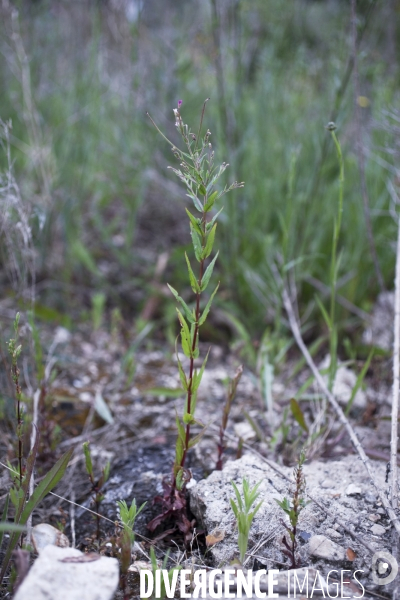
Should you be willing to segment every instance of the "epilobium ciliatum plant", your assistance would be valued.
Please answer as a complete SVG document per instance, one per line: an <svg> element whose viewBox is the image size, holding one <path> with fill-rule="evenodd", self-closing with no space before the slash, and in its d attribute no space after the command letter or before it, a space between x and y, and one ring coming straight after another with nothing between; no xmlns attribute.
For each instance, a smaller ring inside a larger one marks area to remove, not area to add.
<svg viewBox="0 0 400 600"><path fill-rule="evenodd" d="M135 539L135 534L134 529L136 519L140 512L144 509L146 502L137 509L136 500L134 497L129 508L125 500L119 501L116 502L118 506L120 515L120 520L122 524L122 531L119 539L120 555L121 562L120 567L121 572L120 579L120 586L123 592L124 600L128 600L129 596L127 585L127 576L132 557L132 549Z"/></svg>
<svg viewBox="0 0 400 600"><path fill-rule="evenodd" d="M243 187L243 183L234 182L220 190L215 189L216 184L228 166L226 162L217 167L214 163L214 152L210 139L211 133L208 129L202 136L202 127L207 99L203 106L198 131L194 134L184 122L181 113L182 100L178 102L178 107L174 109L175 123L178 132L181 136L186 150L181 150L163 134L150 116L151 121L162 136L170 145L173 153L179 162L179 168L169 167L185 185L187 194L194 206L195 215L186 208L190 223L190 229L195 260L198 264L196 269L186 253L185 258L191 288L194 294L194 305L188 305L175 289L169 286L171 292L179 305L177 312L180 325L181 349L189 361L188 371L185 372L176 347L176 353L180 379L186 394L184 410L182 415L175 414L178 434L171 482L164 482L164 497L157 500L163 505L163 512L149 523L148 527L153 530L165 519L173 517L186 539L190 539L190 524L186 516L186 505L184 489L191 476L185 465L188 451L197 444L204 431L204 427L195 417L197 395L208 357L208 352L200 369L195 369L195 361L199 356L199 332L207 317L214 297L220 284L215 286L206 303L203 303L203 296L208 287L219 252L212 256L217 226L217 219L223 208L212 216L212 212L223 195L234 189ZM197 424L203 429L195 436L191 437L191 428Z"/></svg>
<svg viewBox="0 0 400 600"><path fill-rule="evenodd" d="M299 456L298 463L294 470L294 476L295 480L292 499L284 497L282 501L275 499L278 504L289 518L290 527L285 523L283 523L289 535L289 542L284 535L282 542L285 547L282 552L291 560L290 567L292 569L298 568L300 564L297 559L297 527L300 513L307 504L307 502L304 497L306 484L303 470L303 466L306 459L306 455L303 449Z"/></svg>
<svg viewBox="0 0 400 600"><path fill-rule="evenodd" d="M54 488L64 475L73 452L72 448L66 452L44 476L31 494L30 485L33 474L39 447L39 433L36 428L34 442L28 456L24 460L23 451L24 425L22 401L23 396L19 378L20 373L18 363L22 348L18 343L19 312L14 320L14 337L8 342L8 349L11 359L11 373L15 388L16 424L17 450L17 468L10 468L13 480L1 519L2 523L0 530L10 530L10 535L1 567L0 574L0 587L5 577L14 551L18 544L22 545L21 531L25 530L29 519L33 512L47 494ZM10 500L14 508L13 524L6 523Z"/></svg>
<svg viewBox="0 0 400 600"><path fill-rule="evenodd" d="M243 563L248 546L248 540L250 529L254 518L264 501L260 501L253 510L251 510L252 506L259 496L258 489L262 481L259 482L251 489L248 481L244 478L242 483L243 491L243 501L235 483L231 481L235 494L237 502L230 498L230 503L236 519L238 528L238 545L240 553L240 562Z"/></svg>
<svg viewBox="0 0 400 600"><path fill-rule="evenodd" d="M104 494L102 492L102 488L109 479L110 467L110 462L108 461L102 470L100 478L96 480L94 473L91 453L88 440L87 442L83 443L83 448L85 459L85 463L86 469L92 488L93 499L95 507L96 517L96 538L99 543L100 537L100 504L104 498Z"/></svg>

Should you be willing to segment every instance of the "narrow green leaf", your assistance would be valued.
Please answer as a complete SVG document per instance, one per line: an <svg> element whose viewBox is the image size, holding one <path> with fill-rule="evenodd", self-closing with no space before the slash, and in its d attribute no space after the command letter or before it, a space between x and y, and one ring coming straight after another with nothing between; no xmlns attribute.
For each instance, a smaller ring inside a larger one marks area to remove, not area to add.
<svg viewBox="0 0 400 600"><path fill-rule="evenodd" d="M321 311L327 326L328 326L329 330L333 329L332 328L332 325L331 320L326 309L325 308L319 297L316 294L315 298L319 307Z"/></svg>
<svg viewBox="0 0 400 600"><path fill-rule="evenodd" d="M218 223L215 223L209 233L207 239L205 247L202 253L202 258L204 259L208 257L212 251L214 242L217 224Z"/></svg>
<svg viewBox="0 0 400 600"><path fill-rule="evenodd" d="M168 287L175 298L181 305L183 309L185 316L188 320L191 323L195 322L194 319L192 312L189 308L188 306L183 299L173 287L168 284L167 285Z"/></svg>
<svg viewBox="0 0 400 600"><path fill-rule="evenodd" d="M188 209L187 208L185 209L188 215L192 225L199 235L203 235L203 233L200 225L201 221L202 220L198 219L192 215Z"/></svg>
<svg viewBox="0 0 400 600"><path fill-rule="evenodd" d="M189 328L181 312L176 308L181 326L181 336L182 348L185 355L190 358L191 356L191 340Z"/></svg>
<svg viewBox="0 0 400 600"><path fill-rule="evenodd" d="M208 234L208 232L213 226L221 212L223 211L224 207L222 207L215 215L211 220L210 222L206 224L206 231Z"/></svg>
<svg viewBox="0 0 400 600"><path fill-rule="evenodd" d="M180 439L179 435L176 441L175 456L175 465L176 467L180 465L184 452L184 444L181 438Z"/></svg>
<svg viewBox="0 0 400 600"><path fill-rule="evenodd" d="M26 530L26 527L21 525L16 524L13 522L0 521L0 530L1 538L2 538L5 531L9 531L16 532L20 533Z"/></svg>
<svg viewBox="0 0 400 600"><path fill-rule="evenodd" d="M183 329L181 329L181 343L182 349L186 357L191 358L192 353L190 343L187 338L185 334Z"/></svg>
<svg viewBox="0 0 400 600"><path fill-rule="evenodd" d="M249 518L250 516L252 521L254 519L254 517L261 507L263 503L263 501L260 501L256 506L256 508L250 513Z"/></svg>
<svg viewBox="0 0 400 600"><path fill-rule="evenodd" d="M199 187L199 191L204 197L207 193L207 191L203 184L200 184Z"/></svg>
<svg viewBox="0 0 400 600"><path fill-rule="evenodd" d="M192 392L196 392L198 389L202 379L207 362L210 351L210 349L209 349L205 358L202 364L202 366L199 372L195 371L193 379L192 388Z"/></svg>
<svg viewBox="0 0 400 600"><path fill-rule="evenodd" d="M206 430L206 428L204 428L204 429L190 440L188 445L189 449L195 446L200 440L203 436Z"/></svg>
<svg viewBox="0 0 400 600"><path fill-rule="evenodd" d="M36 428L35 442L28 456L26 463L25 469L25 473L22 484L19 504L14 517L14 522L20 523L20 519L25 505L25 500L28 494L29 486L35 463L37 454L39 448L39 444L40 438L39 433L35 425L32 426Z"/></svg>
<svg viewBox="0 0 400 600"><path fill-rule="evenodd" d="M64 474L74 450L72 447L60 458L39 484L25 506L20 517L16 522L17 525L24 526L26 523L30 515L47 493L49 493L60 480ZM10 536L7 548L3 561L3 565L0 574L0 584L3 579L13 552L17 544L20 537L20 532L16 531Z"/></svg>
<svg viewBox="0 0 400 600"><path fill-rule="evenodd" d="M204 324L205 321L207 317L211 307L213 299L219 287L219 282L217 286L218 287L216 287L204 309L202 314L199 320L199 327Z"/></svg>
<svg viewBox="0 0 400 600"><path fill-rule="evenodd" d="M188 268L189 275L191 287L194 292L196 293L200 293L200 287L198 282L191 267L189 259L185 251L185 256Z"/></svg>
<svg viewBox="0 0 400 600"><path fill-rule="evenodd" d="M193 226L191 222L190 224L191 234L193 246L196 258L199 262L201 262L202 256L202 250L203 250L201 241L200 237L198 233Z"/></svg>
<svg viewBox="0 0 400 600"><path fill-rule="evenodd" d="M100 391L97 391L95 395L94 407L96 412L106 423L110 424L114 424L114 419L108 405L104 399Z"/></svg>
<svg viewBox="0 0 400 600"><path fill-rule="evenodd" d="M231 507L233 511L236 518L237 519L239 518L239 514L238 509L233 499L230 499L230 501Z"/></svg>
<svg viewBox="0 0 400 600"><path fill-rule="evenodd" d="M231 482L232 486L233 486L236 497L240 511L244 510L243 509L243 505L241 497L238 489L236 485L232 480Z"/></svg>
<svg viewBox="0 0 400 600"><path fill-rule="evenodd" d="M83 448L85 459L86 470L89 476L93 475L93 468L92 463L90 450L89 446L89 442L85 442L84 444L83 442Z"/></svg>
<svg viewBox="0 0 400 600"><path fill-rule="evenodd" d="M171 388L160 386L159 387L149 388L141 391L144 395L159 396L164 396L168 398L178 398L184 396L185 390L181 388Z"/></svg>
<svg viewBox="0 0 400 600"><path fill-rule="evenodd" d="M185 430L183 426L180 421L178 414L176 412L176 422L178 433L178 438L180 438L184 444L185 441Z"/></svg>
<svg viewBox="0 0 400 600"><path fill-rule="evenodd" d="M355 398L356 394L360 387L369 368L371 361L373 357L375 348L371 348L369 354L360 374L358 376L354 387L353 388L350 399L349 400L344 411L346 416L347 416L350 411Z"/></svg>
<svg viewBox="0 0 400 600"><path fill-rule="evenodd" d="M208 212L213 207L218 195L218 191L214 191L208 199L204 207L204 212Z"/></svg>
<svg viewBox="0 0 400 600"><path fill-rule="evenodd" d="M188 197L192 199L193 202L196 209L201 213L203 213L203 207L200 200L194 195L190 194L187 194Z"/></svg>
<svg viewBox="0 0 400 600"><path fill-rule="evenodd" d="M19 522L21 524L25 524L33 511L43 499L57 484L62 478L66 470L73 453L74 449L72 448L61 457L38 485L26 505Z"/></svg>
<svg viewBox="0 0 400 600"><path fill-rule="evenodd" d="M290 399L290 407L293 415L295 419L304 431L308 433L309 430L307 425L305 421L304 415L299 404L295 398Z"/></svg>
<svg viewBox="0 0 400 600"><path fill-rule="evenodd" d="M184 477L184 472L183 468L179 468L179 469L176 475L176 486L178 491L182 490L183 487L185 482Z"/></svg>
<svg viewBox="0 0 400 600"><path fill-rule="evenodd" d="M178 354L177 347L177 343L176 346L176 354L178 366L179 373L180 379L183 387L187 392L189 383L188 382L180 360Z"/></svg>
<svg viewBox="0 0 400 600"><path fill-rule="evenodd" d="M216 261L218 257L219 252L219 250L212 261L211 261L206 270L201 281L201 291L205 290L210 280L214 267Z"/></svg>
<svg viewBox="0 0 400 600"><path fill-rule="evenodd" d="M21 501L24 497L23 490L19 488L13 487L12 487L9 492L11 502L17 510L19 506Z"/></svg>

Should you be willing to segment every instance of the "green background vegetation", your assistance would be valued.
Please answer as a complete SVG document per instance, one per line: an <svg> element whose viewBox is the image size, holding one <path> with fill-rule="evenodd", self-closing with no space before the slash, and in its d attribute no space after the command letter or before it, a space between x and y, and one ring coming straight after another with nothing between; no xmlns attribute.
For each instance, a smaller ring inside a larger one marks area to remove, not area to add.
<svg viewBox="0 0 400 600"><path fill-rule="evenodd" d="M161 251L171 252L168 267L161 280L181 290L188 286L182 250L189 246L184 193L166 167L176 160L146 117L147 110L170 138L178 140L172 110L182 98L184 120L196 129L204 99L210 96L204 124L210 128L217 162L230 162L226 180L246 181L245 187L226 197L218 231L220 292L217 304L244 325L251 337L260 337L268 325L280 330L282 312L280 294L273 272L274 263L282 273L291 273L296 284L301 312L308 312L310 327L322 322L311 277L328 286L333 223L337 208L339 170L334 146L325 126L333 116L345 161L344 213L340 241L339 294L368 311L379 290L367 239L355 142L356 136L350 3L346 1L267 0L143 1L135 19L128 20L123 3L42 1L16 3L18 17L3 5L0 29L0 118L12 121L11 149L15 176L32 223L37 264L37 314L56 320L85 318L94 294L104 293L107 309L120 307L125 318L135 321L153 290L154 266ZM385 114L399 103L400 73L396 58L400 53L400 2L357 1L358 64L361 100L361 123L366 163L366 176L375 244L386 285L392 288L396 224L390 213L392 203L387 184L398 172L398 154L385 152L397 144ZM153 317L165 324L174 319L172 301L162 301ZM1 280L9 294L14 294L5 270L9 252L3 244ZM343 328L355 326L350 313L338 306L338 316ZM6 168L5 153L0 162Z"/></svg>

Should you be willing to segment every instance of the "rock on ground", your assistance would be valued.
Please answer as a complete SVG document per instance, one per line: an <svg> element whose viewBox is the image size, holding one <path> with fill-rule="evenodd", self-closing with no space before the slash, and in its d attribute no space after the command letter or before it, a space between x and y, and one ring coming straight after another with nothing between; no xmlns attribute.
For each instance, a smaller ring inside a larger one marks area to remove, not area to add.
<svg viewBox="0 0 400 600"><path fill-rule="evenodd" d="M346 560L345 552L344 548L343 548L323 535L316 535L312 536L309 542L309 549L310 555L315 557L337 562L342 562Z"/></svg>
<svg viewBox="0 0 400 600"><path fill-rule="evenodd" d="M298 557L302 565L309 565L325 574L331 569L362 569L365 586L374 589L371 572L372 553L390 548L390 538L389 523L363 465L356 455L351 455L339 460L326 462L316 461L304 466L307 490L318 503L310 502L301 513L298 528ZM221 568L238 558L237 533L236 522L229 502L234 496L231 480L242 490L242 481L245 476L252 486L261 481L259 489L262 505L254 520L250 531L248 559L245 563L246 568L261 569L281 569L289 566L282 542L285 532L286 515L277 504L276 499L291 498L291 484L258 457L248 454L238 460L227 463L223 470L214 472L191 489L191 509L201 526L209 533L218 528L223 534L220 541L211 546L209 553L214 567ZM371 461L378 485L384 488L385 468L383 463ZM292 480L292 468L273 465ZM371 519L371 515L379 521L379 535ZM370 549L366 548L362 541L367 543ZM349 531L356 533L356 539Z"/></svg>
<svg viewBox="0 0 400 600"><path fill-rule="evenodd" d="M52 545L65 548L65 547L69 547L69 541L67 537L59 530L55 528L51 525L46 523L41 523L34 526L32 530L32 541L35 551L39 554L47 545Z"/></svg>
<svg viewBox="0 0 400 600"><path fill-rule="evenodd" d="M391 350L393 346L394 328L393 329L394 311L394 292L384 292L379 295L373 310L371 322L364 333L363 338L364 343L371 345L377 346L386 350Z"/></svg>
<svg viewBox="0 0 400 600"><path fill-rule="evenodd" d="M90 554L83 554L78 550L70 548L62 548L48 545L43 549L16 593L13 600L111 600L117 588L119 580L119 569L117 559Z"/></svg>

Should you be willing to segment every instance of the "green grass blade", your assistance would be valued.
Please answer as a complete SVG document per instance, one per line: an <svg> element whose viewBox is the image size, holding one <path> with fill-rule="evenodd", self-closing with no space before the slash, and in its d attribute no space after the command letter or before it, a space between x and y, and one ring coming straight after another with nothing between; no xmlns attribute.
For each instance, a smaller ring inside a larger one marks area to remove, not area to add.
<svg viewBox="0 0 400 600"><path fill-rule="evenodd" d="M363 367L363 368L358 376L355 384L350 398L346 406L345 411L346 416L349 414L357 392L361 386L369 367L374 354L374 348L372 348Z"/></svg>
<svg viewBox="0 0 400 600"><path fill-rule="evenodd" d="M61 457L47 474L37 487L23 510L19 524L25 524L33 511L43 499L57 484L62 479L73 453L73 447Z"/></svg>

